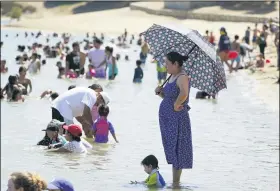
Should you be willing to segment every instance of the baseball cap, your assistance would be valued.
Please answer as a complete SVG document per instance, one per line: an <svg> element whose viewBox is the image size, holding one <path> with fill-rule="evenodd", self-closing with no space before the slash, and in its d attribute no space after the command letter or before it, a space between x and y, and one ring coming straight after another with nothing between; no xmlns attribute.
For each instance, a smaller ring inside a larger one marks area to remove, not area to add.
<svg viewBox="0 0 280 191"><path fill-rule="evenodd" d="M47 189L54 190L69 191L74 191L74 188L71 182L67 181L67 180L62 178L59 178L55 179L47 185Z"/></svg>
<svg viewBox="0 0 280 191"><path fill-rule="evenodd" d="M59 129L63 124L64 126L65 122L61 122L55 119L54 119L52 120L51 121L47 126L47 128L42 130L43 131L59 131Z"/></svg>
<svg viewBox="0 0 280 191"><path fill-rule="evenodd" d="M62 127L73 135L79 137L80 137L82 133L82 129L79 125L73 124L72 124L68 126L66 125L65 125Z"/></svg>
<svg viewBox="0 0 280 191"><path fill-rule="evenodd" d="M100 94L102 97L106 105L110 102L110 98L106 92L100 92Z"/></svg>

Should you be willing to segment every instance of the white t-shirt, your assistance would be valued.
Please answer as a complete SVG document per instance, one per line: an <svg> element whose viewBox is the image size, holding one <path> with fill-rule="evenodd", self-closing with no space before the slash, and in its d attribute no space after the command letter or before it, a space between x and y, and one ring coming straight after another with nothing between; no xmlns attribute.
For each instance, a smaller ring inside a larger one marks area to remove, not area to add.
<svg viewBox="0 0 280 191"><path fill-rule="evenodd" d="M84 109L84 105L88 106L91 110L94 105L96 102L96 94L94 90L84 87L76 87L62 94L53 101L52 106L53 108L57 109L64 118L69 120L73 120L73 118L78 116L82 116Z"/></svg>
<svg viewBox="0 0 280 191"><path fill-rule="evenodd" d="M86 148L82 142L83 141L78 142L76 141L72 141L70 142L66 142L68 143L64 144L63 148L68 150L74 153L87 153L87 149Z"/></svg>
<svg viewBox="0 0 280 191"><path fill-rule="evenodd" d="M101 63L105 60L105 55L106 57L105 50L103 49L96 49L95 48L91 49L88 53L88 57L91 61L91 64L95 67L99 67Z"/></svg>

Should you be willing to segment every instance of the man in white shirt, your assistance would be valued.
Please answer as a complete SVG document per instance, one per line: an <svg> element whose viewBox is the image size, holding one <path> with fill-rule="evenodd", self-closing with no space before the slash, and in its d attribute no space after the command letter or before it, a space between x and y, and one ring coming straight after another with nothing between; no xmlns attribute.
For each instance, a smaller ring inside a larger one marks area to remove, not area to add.
<svg viewBox="0 0 280 191"><path fill-rule="evenodd" d="M84 87L76 87L60 95L53 101L52 106L52 119L56 119L62 122L66 122L68 124L73 124L73 118L75 118L81 123L86 136L88 137L92 137L92 133L91 128L93 124L92 117L92 109L94 105L107 104L109 103L110 99L107 93L103 92L97 93L92 89Z"/></svg>
<svg viewBox="0 0 280 191"><path fill-rule="evenodd" d="M105 55L105 50L100 48L102 44L102 41L98 39L95 39L94 42L94 48L93 48L89 51L87 56L88 56L90 64L92 65L97 73L105 71L106 64L105 60L106 54Z"/></svg>

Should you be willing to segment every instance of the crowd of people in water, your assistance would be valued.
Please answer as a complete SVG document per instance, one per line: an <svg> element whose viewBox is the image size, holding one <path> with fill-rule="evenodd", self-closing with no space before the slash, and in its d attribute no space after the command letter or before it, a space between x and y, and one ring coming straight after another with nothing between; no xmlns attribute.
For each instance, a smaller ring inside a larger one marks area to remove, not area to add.
<svg viewBox="0 0 280 191"><path fill-rule="evenodd" d="M115 80L119 74L118 62L123 55L116 54L113 46L107 46L103 49L103 41L106 35L102 34L99 39L94 32L91 40L87 40L92 37L87 33L85 39L81 42L72 42L72 49L69 48L71 34L65 33L61 35L61 41L52 46L34 43L30 46L22 45L18 45L18 51L20 54L15 57L15 64L19 65L18 74L8 76L8 83L1 90L1 99L5 99L9 101L16 102L24 101L24 96L28 96L33 91L32 82L27 76L27 73L32 74L39 74L45 64L52 58L59 58L56 64L58 72L57 79L71 78L102 79ZM51 152L69 152L82 154L93 148L91 142L98 143L108 143L110 133L115 142L119 143L113 123L108 118L110 111L110 96L104 91L102 86L98 84L93 84L88 87L77 87L74 85L69 86L68 90L60 94L52 90L46 90L40 95L41 99L47 96L52 100L52 117L44 132L43 138L36 144L45 147ZM217 46L217 52L221 59L228 67L230 73L245 68L263 68L266 62L265 49L268 43L267 38L269 34L267 24L263 24L262 29L258 29L258 23L252 31L249 26L241 40L237 34L232 42L228 36L226 28L222 27L220 30L220 38L218 42L212 32L206 31L205 36L212 45ZM11 174L8 184L8 191L19 190L25 191L32 190L74 190L73 185L68 181L64 179L56 179L48 184L36 174L28 173L16 172ZM175 76L173 80L180 86L185 84L178 84L177 78L184 80L186 74L182 73L183 57L175 53L167 54L167 63L160 63L154 60L148 62L156 64L158 85L162 84L167 78L167 74L172 70L165 65L171 63L176 63L179 68L173 68L171 74ZM158 159L153 155L149 155L140 163L144 166L144 170L149 176L144 182L131 181L132 185L142 183L148 186L164 187L166 185L164 180L158 170ZM139 59L134 61L136 65L132 82L135 83L141 83L144 77L144 73L142 67L146 64L149 51L149 46L140 35L135 43L140 47L139 55ZM136 40L133 34L129 39L127 29L116 39L111 39L110 43L124 49L129 48L132 43ZM179 181L182 168L192 168L192 157L185 165L178 164L178 168L175 168L174 173ZM260 54L256 57L255 63L244 61L244 57L254 51L258 45ZM277 47L278 59L277 66L279 70L279 30L275 31L275 28L271 28L270 32L275 34L275 46ZM205 92L197 91L196 98L200 99L211 98L216 99L215 95L211 96ZM6 61L1 59L1 73L5 73L9 72ZM35 39L41 36L43 32L33 33L25 32L25 39L30 35ZM60 38L58 34L53 33L52 37L48 34L45 40L48 45L51 38ZM171 84L167 84L173 92L170 96L174 96L173 93L177 91L176 87ZM229 53L233 50L238 55L231 59ZM123 56L126 61L130 60L129 55ZM187 107L183 114L187 116L189 108ZM74 124L74 119L78 121L81 125ZM164 129L164 121L162 121L160 127ZM81 44L84 44L83 51L81 51ZM89 62L88 66L85 65L87 59ZM164 98L163 94L159 93L160 97ZM192 151L186 154L192 156ZM1 41L1 48L5 45ZM81 137L84 132L86 138ZM186 125L190 128L190 124L180 124ZM177 108L179 112L183 108ZM171 155L169 160L173 160Z"/></svg>

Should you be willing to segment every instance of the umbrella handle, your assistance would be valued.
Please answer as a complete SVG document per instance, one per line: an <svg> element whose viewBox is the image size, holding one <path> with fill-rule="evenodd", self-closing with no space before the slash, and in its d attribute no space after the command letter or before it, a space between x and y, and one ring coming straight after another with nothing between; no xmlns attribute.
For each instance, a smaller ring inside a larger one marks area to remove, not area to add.
<svg viewBox="0 0 280 191"><path fill-rule="evenodd" d="M166 83L168 82L172 75L170 74L169 76L160 87L163 88ZM158 95L162 92L156 92L156 95Z"/></svg>

